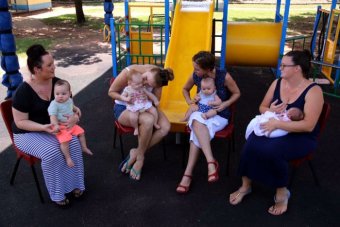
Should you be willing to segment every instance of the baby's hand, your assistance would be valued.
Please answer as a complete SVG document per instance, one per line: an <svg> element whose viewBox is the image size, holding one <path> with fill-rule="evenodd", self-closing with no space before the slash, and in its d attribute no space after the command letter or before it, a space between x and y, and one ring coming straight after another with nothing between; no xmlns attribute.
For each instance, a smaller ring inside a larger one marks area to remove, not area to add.
<svg viewBox="0 0 340 227"><path fill-rule="evenodd" d="M122 95L122 100L129 103L130 101L131 103L131 98L132 100L131 96L125 96L127 97L123 96Z"/></svg>
<svg viewBox="0 0 340 227"><path fill-rule="evenodd" d="M58 124L54 124L53 127L53 128L56 134L57 133L60 131L60 128Z"/></svg>

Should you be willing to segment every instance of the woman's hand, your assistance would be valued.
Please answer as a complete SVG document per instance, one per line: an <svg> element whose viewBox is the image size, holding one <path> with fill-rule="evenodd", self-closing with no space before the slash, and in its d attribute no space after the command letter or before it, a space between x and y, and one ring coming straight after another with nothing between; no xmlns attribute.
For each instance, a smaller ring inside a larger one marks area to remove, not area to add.
<svg viewBox="0 0 340 227"><path fill-rule="evenodd" d="M191 100L191 104L195 104L199 102L201 99L200 95L198 94L196 94L194 98Z"/></svg>
<svg viewBox="0 0 340 227"><path fill-rule="evenodd" d="M270 104L269 111L276 113L281 113L285 111L287 106L287 104L283 103L277 104L278 100L276 100Z"/></svg>
<svg viewBox="0 0 340 227"><path fill-rule="evenodd" d="M154 104L157 108L158 107L160 103L157 99L156 101L155 99Z"/></svg>
<svg viewBox="0 0 340 227"><path fill-rule="evenodd" d="M191 113L192 113L196 111L198 111L198 109L199 109L197 104L193 103L189 105L189 108L188 112L190 109Z"/></svg>
<svg viewBox="0 0 340 227"><path fill-rule="evenodd" d="M54 124L45 124L43 125L42 126L42 130L40 130L48 133L53 134L54 134L58 132L59 132L59 125L57 129Z"/></svg>
<svg viewBox="0 0 340 227"><path fill-rule="evenodd" d="M132 97L130 96L125 96L121 95L121 100L127 103L131 104L132 102Z"/></svg>
<svg viewBox="0 0 340 227"><path fill-rule="evenodd" d="M214 105L214 103L211 103L211 105L213 108L214 109L218 112L220 112L227 108L229 106L227 102L228 101L225 101L220 104Z"/></svg>
<svg viewBox="0 0 340 227"><path fill-rule="evenodd" d="M272 118L267 121L268 122L262 123L260 125L260 129L264 132L268 132L268 137L270 134L270 133L276 129L277 129L277 122L279 122L279 121L273 118Z"/></svg>
<svg viewBox="0 0 340 227"><path fill-rule="evenodd" d="M74 107L74 113L78 115L80 119L81 115L81 111L80 108L79 108L75 106Z"/></svg>

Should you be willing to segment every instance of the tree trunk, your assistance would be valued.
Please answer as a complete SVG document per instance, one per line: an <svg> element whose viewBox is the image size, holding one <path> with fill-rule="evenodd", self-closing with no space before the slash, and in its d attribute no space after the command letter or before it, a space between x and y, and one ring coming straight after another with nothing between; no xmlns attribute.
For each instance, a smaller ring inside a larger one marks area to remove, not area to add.
<svg viewBox="0 0 340 227"><path fill-rule="evenodd" d="M75 2L76 13L77 21L78 24L82 24L86 21L85 18L85 17L82 6L82 0L74 0Z"/></svg>

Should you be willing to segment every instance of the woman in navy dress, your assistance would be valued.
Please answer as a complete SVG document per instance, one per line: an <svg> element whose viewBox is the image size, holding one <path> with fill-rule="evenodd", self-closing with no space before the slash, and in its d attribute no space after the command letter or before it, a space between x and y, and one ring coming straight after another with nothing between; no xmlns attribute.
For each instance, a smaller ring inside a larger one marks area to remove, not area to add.
<svg viewBox="0 0 340 227"><path fill-rule="evenodd" d="M256 180L276 189L274 205L269 208L268 212L273 215L281 215L287 210L290 193L287 188L288 178L288 164L289 160L301 158L316 148L316 136L319 130L317 123L319 117L321 113L324 101L322 91L320 87L307 79L310 68L310 63L311 57L310 52L306 51L291 51L284 56L280 67L282 72L281 77L273 82L267 92L259 108L260 112L270 111L279 113L294 107L300 108L304 114L304 118L299 121L286 122L272 119L260 126L262 130L269 133L276 129L281 129L289 132L286 136L275 138L270 138L263 136L256 136L253 132L249 137L242 151L239 172L242 177L242 185L237 191L231 194L229 200L232 205L236 205L242 201L243 197L251 192L251 181Z"/></svg>

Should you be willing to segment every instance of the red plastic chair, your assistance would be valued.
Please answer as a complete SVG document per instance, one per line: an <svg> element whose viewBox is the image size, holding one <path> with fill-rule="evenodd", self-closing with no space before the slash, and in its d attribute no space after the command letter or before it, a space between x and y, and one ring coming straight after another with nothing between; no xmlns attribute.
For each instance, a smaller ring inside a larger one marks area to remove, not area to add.
<svg viewBox="0 0 340 227"><path fill-rule="evenodd" d="M125 154L124 156L124 151L122 139L122 135L127 134L133 134L134 130L134 128L126 126L123 125L119 123L117 119L114 119L114 134L113 147L115 150L116 146L117 135L118 133L120 144L120 148L122 160L124 160ZM113 76L110 80L110 85L113 83L115 78Z"/></svg>
<svg viewBox="0 0 340 227"><path fill-rule="evenodd" d="M226 169L226 173L227 177L229 175L230 159L230 152L235 152L235 132L234 122L236 107L236 103L235 103L230 106L231 116L228 124L223 130L216 132L214 138L218 138L227 140L228 141L227 158L226 165L227 165ZM190 134L191 131L189 127L187 125L186 129L186 133Z"/></svg>
<svg viewBox="0 0 340 227"><path fill-rule="evenodd" d="M120 148L122 160L124 160L125 157L124 152L122 137L122 135L129 134L133 134L134 130L134 128L126 126L123 125L119 123L117 119L115 119L114 122L114 134L113 147L115 150L116 146L117 135L118 133L120 144ZM165 147L164 140L162 140L162 145L164 158L166 161L166 152ZM110 80L110 85L112 84L115 78L113 76Z"/></svg>
<svg viewBox="0 0 340 227"><path fill-rule="evenodd" d="M15 151L17 156L17 160L10 180L10 184L13 185L20 162L22 159L26 160L29 165L31 168L36 185L39 195L41 202L44 203L44 200L40 186L35 169L34 165L40 161L40 159L25 153L15 146L13 138L12 124L14 120L13 121L12 108L12 101L10 100L6 100L1 103L1 113L8 132L10 136L12 143L13 148Z"/></svg>
<svg viewBox="0 0 340 227"><path fill-rule="evenodd" d="M311 161L312 161L315 151L312 151L312 152L306 155L305 157L298 159L291 160L290 163L293 167L290 179L289 186L290 187L292 186L293 180L295 177L297 169L306 161L307 161L313 176L316 185L319 186L319 181L318 179ZM320 129L317 140L318 139L319 140L322 133L325 127L330 114L330 108L331 110L330 104L325 102L323 105L323 108L320 116L318 120L318 123L320 127Z"/></svg>

